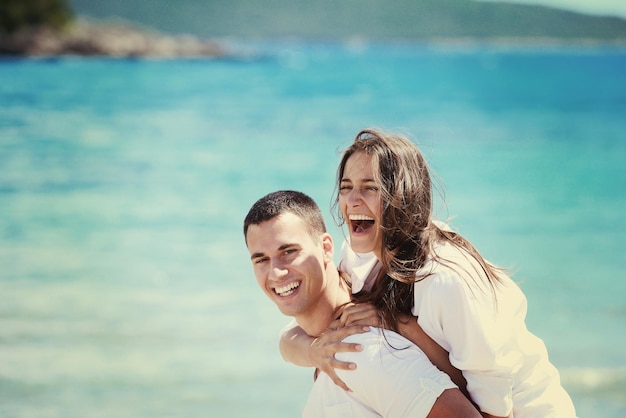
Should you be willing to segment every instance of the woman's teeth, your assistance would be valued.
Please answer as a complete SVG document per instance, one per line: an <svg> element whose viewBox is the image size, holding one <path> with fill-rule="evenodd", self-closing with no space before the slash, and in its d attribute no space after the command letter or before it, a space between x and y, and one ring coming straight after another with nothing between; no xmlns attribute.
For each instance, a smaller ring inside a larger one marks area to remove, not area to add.
<svg viewBox="0 0 626 418"><path fill-rule="evenodd" d="M349 219L352 221L374 221L374 218L364 215L349 215Z"/></svg>
<svg viewBox="0 0 626 418"><path fill-rule="evenodd" d="M375 221L374 218L364 215L350 215L349 218L351 222L353 232L365 232L373 226Z"/></svg>

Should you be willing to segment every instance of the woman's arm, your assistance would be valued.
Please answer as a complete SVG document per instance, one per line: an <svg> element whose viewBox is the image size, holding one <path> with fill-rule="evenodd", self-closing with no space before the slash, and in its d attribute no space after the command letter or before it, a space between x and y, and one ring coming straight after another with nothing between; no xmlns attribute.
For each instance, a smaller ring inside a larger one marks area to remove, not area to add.
<svg viewBox="0 0 626 418"><path fill-rule="evenodd" d="M470 393L474 402L480 407L485 417L505 417L511 414L513 408L512 389L513 371L522 366L523 358L517 351L512 334L515 327L517 311L514 301L505 298L500 300L495 305L492 293L476 288L472 280L459 277L457 271L429 278L420 293L429 295L420 301L418 314L423 325L433 336L446 342L446 346L450 351L450 360L457 367L462 370Z"/></svg>
<svg viewBox="0 0 626 418"><path fill-rule="evenodd" d="M426 334L417 322L416 318L408 315L402 315L398 325L400 334L414 343L421 348L434 365L442 371L449 375L453 382L458 386L460 390L469 400L473 402L467 390L467 383L461 371L453 366L450 362L449 353ZM512 418L512 413L507 417L500 417L492 415L486 413L482 413L483 418ZM476 404L473 405L478 408Z"/></svg>
<svg viewBox="0 0 626 418"><path fill-rule="evenodd" d="M467 388L467 382L462 372L451 364L450 359L450 354L426 334L413 316L406 315L402 317L398 324L398 330L400 334L414 343L423 351L434 365L442 371L449 375L452 380L459 388L464 395L478 408L476 404L469 395ZM342 325L368 325L377 327L381 326L378 311L370 304L362 303L346 307L340 319ZM502 417L482 412L481 413L484 418L512 418L512 411L507 417ZM454 304L446 303L446 306L464 305L462 303ZM455 318L456 326L464 321ZM445 292L442 300L447 301Z"/></svg>
<svg viewBox="0 0 626 418"><path fill-rule="evenodd" d="M318 337L309 336L298 326L287 329L281 336L279 346L282 357L286 361L304 367L313 367L325 373L332 379L334 383L346 390L350 390L344 382L337 375L334 369L354 370L357 366L353 363L340 361L335 358L336 352L355 352L360 351L364 348L359 344L341 342L347 336L368 331L368 328L360 325L355 326L341 327L338 321L334 321L325 332Z"/></svg>
<svg viewBox="0 0 626 418"><path fill-rule="evenodd" d="M450 376L452 380L459 388L465 396L469 398L469 396L466 388L467 384L463 376L461 371L452 366L449 359L449 353L440 346L431 338L426 334L417 322L416 318L408 315L400 315L400 320L398 323L398 330L401 335L409 340L419 347L436 367ZM340 319L341 325L367 325L380 327L379 313L373 305L366 303L352 305L345 308Z"/></svg>
<svg viewBox="0 0 626 418"><path fill-rule="evenodd" d="M470 398L467 389L467 383L461 371L453 366L450 362L449 353L426 334L418 323L416 318L408 315L401 315L398 324L400 334L414 343L422 350L436 367L450 376L452 380L466 397Z"/></svg>

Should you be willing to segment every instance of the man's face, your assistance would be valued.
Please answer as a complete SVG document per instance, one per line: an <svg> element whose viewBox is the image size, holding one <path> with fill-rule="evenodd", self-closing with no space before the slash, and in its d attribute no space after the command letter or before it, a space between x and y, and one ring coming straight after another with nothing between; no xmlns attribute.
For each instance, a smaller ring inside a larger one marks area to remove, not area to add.
<svg viewBox="0 0 626 418"><path fill-rule="evenodd" d="M323 234L319 241L315 241L308 232L304 220L292 213L286 213L258 225L250 225L247 231L247 243L255 276L260 287L277 306L284 315L297 317L307 315L313 315L322 298L326 284L325 270L326 264L332 260L332 240L329 234Z"/></svg>

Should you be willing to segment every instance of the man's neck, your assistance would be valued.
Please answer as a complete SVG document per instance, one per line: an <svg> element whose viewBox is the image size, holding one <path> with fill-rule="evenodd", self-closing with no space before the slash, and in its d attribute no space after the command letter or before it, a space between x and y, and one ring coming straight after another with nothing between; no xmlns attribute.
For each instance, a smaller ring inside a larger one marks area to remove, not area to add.
<svg viewBox="0 0 626 418"><path fill-rule="evenodd" d="M346 303L350 302L351 298L351 292L349 287L340 276L335 266L331 262L325 274L327 278L324 292L314 310L297 317L296 320L302 329L309 335L314 336L318 336L326 330L332 321L338 317Z"/></svg>

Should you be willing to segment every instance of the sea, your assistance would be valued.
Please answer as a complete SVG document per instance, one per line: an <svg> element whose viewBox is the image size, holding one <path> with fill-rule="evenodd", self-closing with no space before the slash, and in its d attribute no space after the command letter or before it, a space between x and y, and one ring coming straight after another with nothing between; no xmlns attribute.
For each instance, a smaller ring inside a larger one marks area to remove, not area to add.
<svg viewBox="0 0 626 418"><path fill-rule="evenodd" d="M626 47L613 45L507 45L503 44L376 42L355 39L344 42L228 41L232 56L210 59L79 58L0 59L0 418L162 417L255 417L290 418L299 416L313 381L313 371L284 362L278 352L278 335L288 321L257 287L243 238L242 221L251 205L268 192L292 188L310 194L322 208L338 249L345 235L330 211L340 153L361 129L373 127L406 135L422 149L436 178L435 214L470 240L492 263L508 268L528 298L527 327L543 340L580 417L626 417L626 69Z"/></svg>

